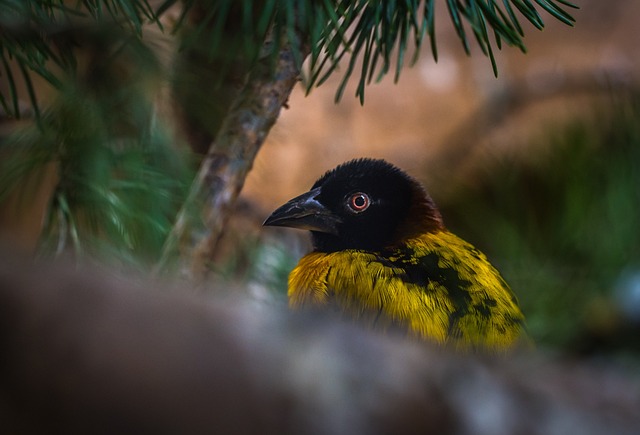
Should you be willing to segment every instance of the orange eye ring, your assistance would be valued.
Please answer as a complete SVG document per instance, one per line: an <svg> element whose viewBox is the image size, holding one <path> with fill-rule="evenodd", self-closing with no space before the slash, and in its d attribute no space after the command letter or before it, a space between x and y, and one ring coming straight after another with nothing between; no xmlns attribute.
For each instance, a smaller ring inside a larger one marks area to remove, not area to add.
<svg viewBox="0 0 640 435"><path fill-rule="evenodd" d="M365 211L369 207L371 203L370 199L368 195L362 192L358 192L349 196L347 203L348 209L354 213L360 213Z"/></svg>

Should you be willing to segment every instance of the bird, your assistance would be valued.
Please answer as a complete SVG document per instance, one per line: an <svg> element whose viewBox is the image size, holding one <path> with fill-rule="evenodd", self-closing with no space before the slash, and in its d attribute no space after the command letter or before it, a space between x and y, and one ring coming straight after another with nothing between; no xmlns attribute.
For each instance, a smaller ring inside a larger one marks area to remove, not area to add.
<svg viewBox="0 0 640 435"><path fill-rule="evenodd" d="M288 278L288 298L291 309L328 307L347 317L378 329L398 329L422 340L460 349L504 351L525 340L524 316L510 287L483 253L471 244L452 233L444 226L442 216L434 201L420 182L392 164L380 159L360 158L343 163L321 176L309 191L290 200L275 210L264 222L264 226L281 226L311 231L313 250L301 258Z"/></svg>

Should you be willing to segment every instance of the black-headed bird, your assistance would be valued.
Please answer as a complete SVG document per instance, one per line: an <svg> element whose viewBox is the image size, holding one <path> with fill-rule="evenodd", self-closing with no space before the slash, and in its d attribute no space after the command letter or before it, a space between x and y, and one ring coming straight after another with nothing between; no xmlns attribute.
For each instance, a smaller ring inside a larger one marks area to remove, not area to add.
<svg viewBox="0 0 640 435"><path fill-rule="evenodd" d="M524 317L510 288L483 253L445 228L438 208L421 184L401 170L383 160L357 159L340 165L317 180L310 191L288 201L269 216L263 225L292 227L311 231L314 250L302 258L289 276L288 291L290 307L297 308L308 306L334 306L349 317L362 320L375 327L400 327L419 337L458 348L505 349L515 344L523 334Z"/></svg>

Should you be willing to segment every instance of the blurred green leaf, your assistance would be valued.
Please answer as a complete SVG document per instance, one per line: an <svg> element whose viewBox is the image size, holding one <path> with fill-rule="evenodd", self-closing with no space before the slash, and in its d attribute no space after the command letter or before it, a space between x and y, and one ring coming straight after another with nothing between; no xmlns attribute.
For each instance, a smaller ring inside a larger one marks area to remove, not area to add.
<svg viewBox="0 0 640 435"><path fill-rule="evenodd" d="M161 66L153 51L136 39L125 44L116 36L93 31L83 45L90 55L99 50L95 59L72 80L66 81L60 90L54 103L43 112L38 126L33 125L18 131L0 144L0 201L19 188L21 197L28 197L24 180L52 165L57 166L58 180L47 213L41 239L41 255L58 255L71 252L79 259L100 258L127 264L150 264L156 260L194 174L186 158L172 143L172 134L162 122L158 122L155 104L162 71Z"/></svg>
<svg viewBox="0 0 640 435"><path fill-rule="evenodd" d="M336 92L336 100L340 99L357 63L363 62L355 94L363 103L366 83L375 75L379 81L389 71L392 57L396 58L395 81L405 65L404 58L410 42L417 48L411 60L416 62L424 37L430 37L432 54L437 61L435 31L435 0L378 1L360 0L339 1L321 0L265 0L261 1L209 0L203 9L202 1L188 0L181 2L166 0L154 8L147 0L80 0L72 6L63 1L40 0L25 2L21 0L0 0L0 56L2 60L0 75L6 76L9 84L9 95L0 94L0 104L9 115L17 118L21 116L17 101L17 89L9 64L16 61L22 73L35 116L39 116L38 98L29 75L34 72L59 89L62 79L57 69L72 75L76 68L75 39L79 26L109 27L109 32L124 39L133 37L141 39L143 26L150 22L162 28L160 17L173 8L181 7L181 13L174 30L179 30L191 10L205 11L196 28L182 35L181 44L185 46L202 45L208 57L223 60L216 74L223 76L232 70L232 61L241 53L243 58L255 63L269 31L274 29L286 34L293 46L296 59L303 65L302 44L311 46L308 75L306 82L308 90L324 82L337 68L338 64L346 55L349 63ZM490 58L493 69L497 75L496 61L487 29L493 29L497 48L503 43L524 49L522 28L512 6L540 30L545 25L531 0L470 0L466 2L447 0L446 4L453 24L466 52L471 53L465 26L470 26L483 53ZM556 19L572 26L574 20L564 8L577 8L572 3L562 0L535 0L535 4ZM280 39L274 38L270 56L277 56ZM223 83L224 79L219 77L211 83ZM377 65L381 65L380 70L374 75Z"/></svg>

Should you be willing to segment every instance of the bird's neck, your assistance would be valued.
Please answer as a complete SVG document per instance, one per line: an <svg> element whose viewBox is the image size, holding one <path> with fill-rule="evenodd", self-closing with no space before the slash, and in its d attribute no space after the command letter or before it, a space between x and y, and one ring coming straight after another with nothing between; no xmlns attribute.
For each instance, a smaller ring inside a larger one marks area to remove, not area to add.
<svg viewBox="0 0 640 435"><path fill-rule="evenodd" d="M397 227L394 237L395 240L404 240L416 237L422 234L439 232L445 229L441 214L432 198L428 194L421 185L417 184L413 188L412 200L409 210L403 220Z"/></svg>

